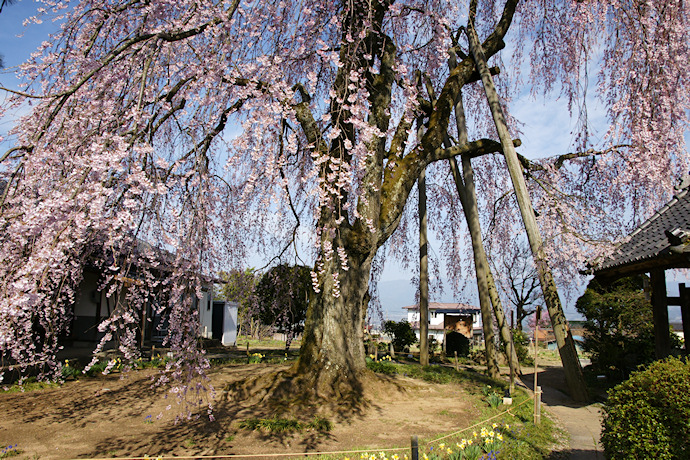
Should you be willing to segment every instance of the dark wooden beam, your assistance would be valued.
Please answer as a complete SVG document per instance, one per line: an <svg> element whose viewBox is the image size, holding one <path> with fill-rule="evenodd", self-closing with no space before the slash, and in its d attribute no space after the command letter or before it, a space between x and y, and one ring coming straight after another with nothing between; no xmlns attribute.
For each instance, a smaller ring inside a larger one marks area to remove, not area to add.
<svg viewBox="0 0 690 460"><path fill-rule="evenodd" d="M684 336L685 350L685 355L690 355L690 345L688 342L690 339L690 288L686 288L684 283L679 283L679 295L681 300L680 304L681 308L681 316Z"/></svg>
<svg viewBox="0 0 690 460"><path fill-rule="evenodd" d="M680 255L676 254L667 254L657 255L648 259L631 261L625 264L608 266L607 268L600 268L592 267L588 270L583 270L582 274L592 274L598 277L617 279L623 277L643 273L648 273L652 270L657 269L665 269L690 268L690 263L687 252Z"/></svg>
<svg viewBox="0 0 690 460"><path fill-rule="evenodd" d="M655 350L657 359L662 359L666 357L670 354L670 334L669 327L668 310L666 294L665 273L664 269L655 269L650 272L650 276L652 292L652 302L655 340Z"/></svg>

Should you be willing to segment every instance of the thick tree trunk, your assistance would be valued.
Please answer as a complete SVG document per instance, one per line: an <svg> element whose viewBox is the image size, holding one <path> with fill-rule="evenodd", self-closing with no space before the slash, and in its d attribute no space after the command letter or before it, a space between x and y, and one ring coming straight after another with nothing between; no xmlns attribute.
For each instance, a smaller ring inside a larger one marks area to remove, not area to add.
<svg viewBox="0 0 690 460"><path fill-rule="evenodd" d="M339 398L349 392L356 394L360 391L359 377L365 369L363 342L363 322L370 269L375 252L397 228L407 200L421 171L427 164L467 152L475 155L496 152L496 141L480 140L469 143L454 153L441 148L452 103L461 87L472 78L473 64L466 58L460 65L461 70L450 76L443 85L438 107L426 114L428 131L418 137L419 145L407 151L408 134L411 127L406 119L400 121L390 147L386 136L371 140L367 146L371 155L365 159L356 213L348 213L348 190L329 194L321 208L322 212L316 227L322 232L322 254L316 264L318 292L313 298L308 310L302 347L296 371L297 378L320 397L334 396ZM370 110L368 123L385 134L390 128L392 86L397 80L395 69L397 51L393 40L381 32L389 2L353 2L344 18L340 54L341 63L333 87L336 96L331 99L329 111L333 128L339 129L339 135L328 142L310 109L310 96L304 92L300 93L302 101L293 107L307 139L317 156L328 155L339 163L353 164L351 154L346 146L357 144L357 129L351 121L350 109L344 102L356 95L351 88L351 72L359 70L375 57L378 69L365 72ZM502 16L486 43L487 53L492 55L497 52L511 23L517 0L507 0ZM325 181L335 169L325 160L319 173ZM336 249L347 253L347 264L340 256L334 257ZM350 37L365 35L365 47Z"/></svg>
<svg viewBox="0 0 690 460"><path fill-rule="evenodd" d="M367 293L371 264L374 255L353 258L351 254L349 268L346 272L334 259L324 262L323 282L320 292L314 295L309 304L297 370L300 377L309 381L307 387L312 388L317 398L357 398L361 393L361 385L359 379L366 368L363 337L366 308L365 297ZM334 273L338 274L340 285L340 296L334 296Z"/></svg>
<svg viewBox="0 0 690 460"><path fill-rule="evenodd" d="M580 401L588 400L587 390L572 336L569 329L552 275L547 263L540 234L519 161L509 134L505 120L491 76L477 36L472 23L467 30L470 50L479 71L503 148L505 157L516 195L538 272L545 300L551 319L554 333L566 376L566 381L573 399Z"/></svg>

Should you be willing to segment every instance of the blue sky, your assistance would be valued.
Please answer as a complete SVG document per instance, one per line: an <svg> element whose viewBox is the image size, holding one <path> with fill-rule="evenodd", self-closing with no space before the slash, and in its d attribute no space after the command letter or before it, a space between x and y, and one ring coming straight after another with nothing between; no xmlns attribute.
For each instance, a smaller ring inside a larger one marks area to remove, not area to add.
<svg viewBox="0 0 690 460"><path fill-rule="evenodd" d="M512 114L523 123L522 129L520 153L530 158L536 158L555 155L572 151L572 147L574 123L571 119L565 102L556 98L532 100L526 92L511 104ZM21 0L5 7L0 15L0 52L3 56L5 69L0 70L0 84L9 88L17 89L17 80L13 73L17 65L27 59L30 55L50 33L58 29L58 25L46 19L41 25L22 26L23 20L34 12L37 4L29 0ZM395 261L388 261L381 279L383 289L380 294L384 305L384 311L389 311L394 319L402 307L414 303L414 288L409 286L410 274L398 267ZM589 114L593 127L602 135L606 125L602 109L594 101ZM6 137L15 115L11 114L0 120L0 136ZM455 296L447 291L443 298L431 299L438 301L466 300L475 296L473 292L463 296ZM568 317L577 317L573 305L574 301L566 303L566 313ZM0 144L0 151L9 145L6 141ZM0 105L6 96L0 91ZM671 296L674 287L669 286Z"/></svg>
<svg viewBox="0 0 690 460"><path fill-rule="evenodd" d="M49 21L45 21L39 25L23 26L23 20L34 14L37 4L29 0L20 0L11 5L6 5L0 14L0 55L2 55L5 68L0 70L0 85L12 89L18 89L18 80L14 74L16 67L29 58L42 42L48 38L48 34L58 30L59 26ZM12 127L13 120L16 115L10 114L4 118L0 118L0 137L7 137L7 131ZM6 95L0 90L0 105L5 99ZM1 151L7 144L0 144Z"/></svg>

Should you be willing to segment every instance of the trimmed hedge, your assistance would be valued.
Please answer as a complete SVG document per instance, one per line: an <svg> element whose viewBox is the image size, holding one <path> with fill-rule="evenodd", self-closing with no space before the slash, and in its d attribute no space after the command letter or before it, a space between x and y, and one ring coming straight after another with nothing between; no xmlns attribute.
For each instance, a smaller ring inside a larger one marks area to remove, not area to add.
<svg viewBox="0 0 690 460"><path fill-rule="evenodd" d="M610 459L690 459L690 360L671 357L665 360L652 363L647 369L632 373L630 378L609 391L609 396L604 408L603 429L601 439L606 457Z"/></svg>

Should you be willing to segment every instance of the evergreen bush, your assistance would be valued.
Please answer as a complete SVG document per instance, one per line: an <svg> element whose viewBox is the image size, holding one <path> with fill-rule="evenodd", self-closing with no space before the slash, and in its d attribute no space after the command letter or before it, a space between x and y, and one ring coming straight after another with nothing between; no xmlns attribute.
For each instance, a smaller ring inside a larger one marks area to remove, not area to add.
<svg viewBox="0 0 690 460"><path fill-rule="evenodd" d="M603 429L601 439L606 457L613 460L621 459L690 459L690 377L690 361L672 357L665 360L655 362L646 369L632 373L630 378L609 391L609 396L604 409Z"/></svg>
<svg viewBox="0 0 690 460"><path fill-rule="evenodd" d="M417 337L408 321L404 320L397 322L390 320L384 322L383 327L383 332L390 336L394 347L395 351L407 351L411 345L417 342Z"/></svg>
<svg viewBox="0 0 690 460"><path fill-rule="evenodd" d="M617 382L625 380L640 365L647 365L655 360L654 324L651 303L646 299L643 288L645 276L638 275L612 281L595 277L589 283L585 292L576 302L576 310L586 318L585 325L584 350L590 354L593 372L606 375L608 381ZM670 334L671 349L679 349L681 345L676 335Z"/></svg>

